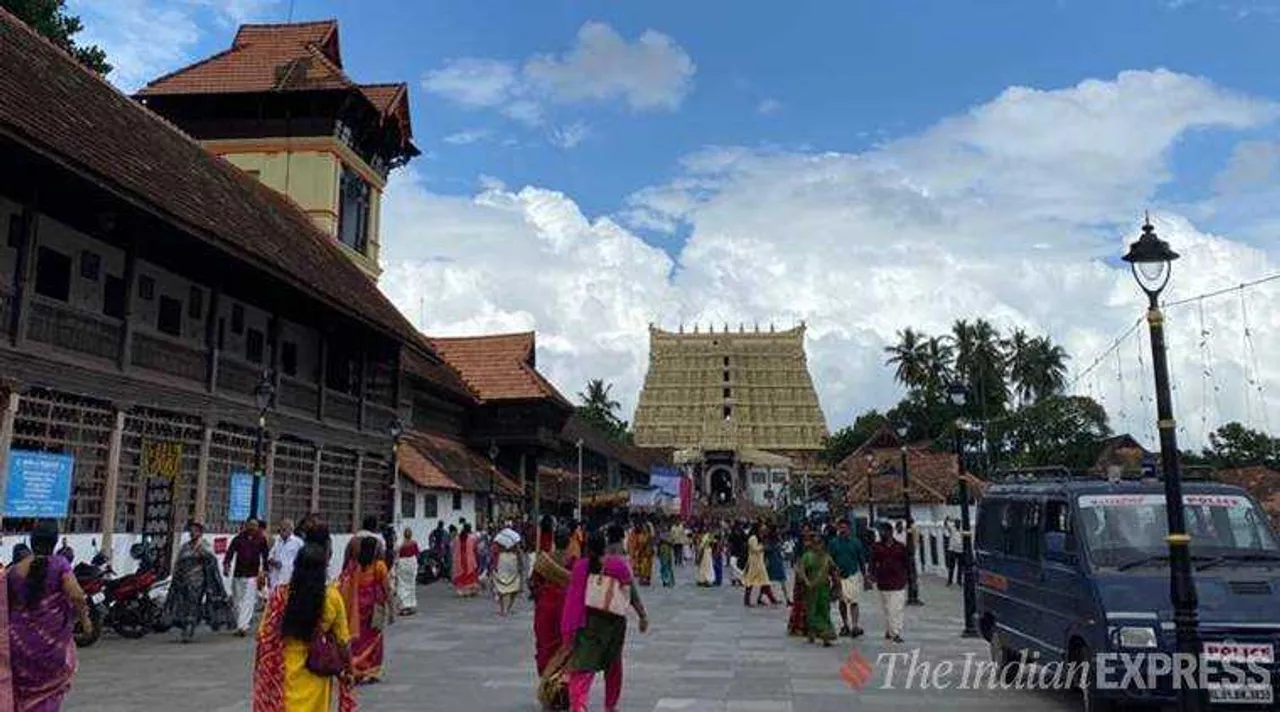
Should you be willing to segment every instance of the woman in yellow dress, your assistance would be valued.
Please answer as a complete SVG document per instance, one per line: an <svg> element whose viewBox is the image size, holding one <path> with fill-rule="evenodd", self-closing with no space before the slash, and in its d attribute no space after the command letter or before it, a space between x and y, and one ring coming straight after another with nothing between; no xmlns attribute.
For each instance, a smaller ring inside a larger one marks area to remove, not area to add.
<svg viewBox="0 0 1280 712"><path fill-rule="evenodd" d="M328 532L324 529L309 533L308 542L297 555L291 581L272 592L258 631L253 680L253 712L330 712L336 696L339 712L355 712L356 702L352 688L350 638L344 602L336 587L327 584L327 571L331 550ZM330 637L347 668L340 676L326 677L311 672L307 667L309 647L316 632Z"/></svg>
<svg viewBox="0 0 1280 712"><path fill-rule="evenodd" d="M649 526L645 521L637 520L627 538L626 549L636 578L639 585L644 586L650 586L654 560L653 539Z"/></svg>

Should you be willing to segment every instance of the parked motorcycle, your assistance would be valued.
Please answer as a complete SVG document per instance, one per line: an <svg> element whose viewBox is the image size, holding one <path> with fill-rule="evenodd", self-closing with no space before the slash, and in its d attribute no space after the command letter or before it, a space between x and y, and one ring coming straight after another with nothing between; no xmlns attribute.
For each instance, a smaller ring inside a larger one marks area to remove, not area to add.
<svg viewBox="0 0 1280 712"><path fill-rule="evenodd" d="M445 573L444 563L436 553L432 551L424 551L419 554L419 565L417 581L421 584L428 585L444 577Z"/></svg>
<svg viewBox="0 0 1280 712"><path fill-rule="evenodd" d="M169 579L160 580L155 549L142 543L131 546L130 555L138 561L137 572L116 578L104 554L96 555L92 562L79 564L74 569L77 579L89 598L91 630L84 630L77 624L76 637L77 645L90 646L99 638L104 627L109 627L124 638L138 639L150 632L164 632L170 627L164 619L163 605Z"/></svg>
<svg viewBox="0 0 1280 712"><path fill-rule="evenodd" d="M89 562L83 562L74 566L74 574L78 583L86 595L90 625L87 629L77 620L73 634L77 647L88 647L94 644L101 636L107 611L105 591L108 573L110 569L106 555L100 552Z"/></svg>

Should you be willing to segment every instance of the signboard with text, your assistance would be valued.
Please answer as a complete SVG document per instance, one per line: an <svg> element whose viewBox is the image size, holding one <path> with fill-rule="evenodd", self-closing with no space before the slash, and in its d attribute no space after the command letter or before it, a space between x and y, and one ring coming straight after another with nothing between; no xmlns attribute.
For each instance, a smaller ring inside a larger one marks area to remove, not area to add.
<svg viewBox="0 0 1280 712"><path fill-rule="evenodd" d="M237 470L230 473L229 492L228 522L242 522L250 518L250 513L253 488L255 480L258 488L259 513L263 510L266 502L266 477L255 478L251 472L241 470Z"/></svg>
<svg viewBox="0 0 1280 712"><path fill-rule="evenodd" d="M31 518L63 518L67 517L74 467L74 455L14 449L9 455L4 511L5 516Z"/></svg>

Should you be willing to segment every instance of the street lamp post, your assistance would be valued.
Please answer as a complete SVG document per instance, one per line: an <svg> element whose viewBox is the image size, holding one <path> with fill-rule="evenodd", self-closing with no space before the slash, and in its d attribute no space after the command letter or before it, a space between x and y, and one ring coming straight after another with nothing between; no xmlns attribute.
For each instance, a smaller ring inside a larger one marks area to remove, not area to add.
<svg viewBox="0 0 1280 712"><path fill-rule="evenodd" d="M265 476L264 467L264 454L266 430L266 413L271 406L274 395L274 385L270 370L263 370L259 382L254 386L253 395L258 412L257 427L254 452L252 487L250 497L249 518L255 520L259 518L260 504L260 485Z"/></svg>
<svg viewBox="0 0 1280 712"><path fill-rule="evenodd" d="M390 508L391 518L394 527L398 529L401 500L400 478L398 472L398 451L404 428L402 421L396 416L388 426L388 432L392 440L391 458L389 463L392 486L391 490L393 501Z"/></svg>
<svg viewBox="0 0 1280 712"><path fill-rule="evenodd" d="M577 453L577 475L578 479L577 490L577 505L575 517L575 521L582 522L583 504L583 450L584 442L581 438L576 441Z"/></svg>
<svg viewBox="0 0 1280 712"><path fill-rule="evenodd" d="M868 526L873 532L876 526L875 521L874 499L873 492L873 473L875 458L873 453L869 452L865 454L866 470L868 509Z"/></svg>
<svg viewBox="0 0 1280 712"><path fill-rule="evenodd" d="M970 498L967 480L964 476L962 437L963 422L958 416L954 424L953 449L957 463L961 517L961 535L963 540L963 559L962 563L964 628L961 634L962 638L976 638L979 634L976 628L976 587L970 507ZM949 387L948 392L951 402L958 410L962 410L967 401L968 390L963 384L955 383Z"/></svg>
<svg viewBox="0 0 1280 712"><path fill-rule="evenodd" d="M919 597L918 578L918 569L915 524L911 507L911 501L909 489L910 481L906 440L909 430L907 424L900 424L897 429L901 441L900 454L900 461L903 492L903 500L906 522L906 545L910 561L908 572L908 596L907 605L918 606L924 605Z"/></svg>
<svg viewBox="0 0 1280 712"><path fill-rule="evenodd" d="M496 464L496 459L499 453L499 449L495 442L491 442L490 446L487 453L491 462L490 485L490 490L487 507L488 511L487 522L488 526L493 526L495 522L496 490L496 483L498 476L498 472Z"/></svg>
<svg viewBox="0 0 1280 712"><path fill-rule="evenodd" d="M1179 455L1171 398L1162 313L1159 307L1159 296L1169 281L1172 263L1178 256L1167 243L1158 237L1148 218L1144 223L1141 237L1131 244L1123 260L1130 263L1133 275L1149 301L1147 316L1150 334L1165 497L1170 565L1170 587L1177 651L1186 656L1198 656L1200 645L1198 633L1197 596L1194 586L1182 493ZM1199 698L1195 691L1183 689L1179 695L1179 708L1184 711L1200 709Z"/></svg>

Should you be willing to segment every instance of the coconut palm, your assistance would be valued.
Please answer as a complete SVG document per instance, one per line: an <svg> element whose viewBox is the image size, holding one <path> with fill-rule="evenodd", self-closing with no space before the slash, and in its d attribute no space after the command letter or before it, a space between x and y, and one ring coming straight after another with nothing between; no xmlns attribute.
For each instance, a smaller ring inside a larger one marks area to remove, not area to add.
<svg viewBox="0 0 1280 712"><path fill-rule="evenodd" d="M925 345L925 340L921 334L912 328L907 328L898 332L898 340L896 344L885 347L884 351L890 355L885 365L895 366L895 380L910 389L922 388L927 380Z"/></svg>
<svg viewBox="0 0 1280 712"><path fill-rule="evenodd" d="M924 373L924 381L923 388L928 398L932 401L939 400L946 391L953 378L953 365L955 354L951 344L944 338L935 336L928 339L921 349Z"/></svg>

